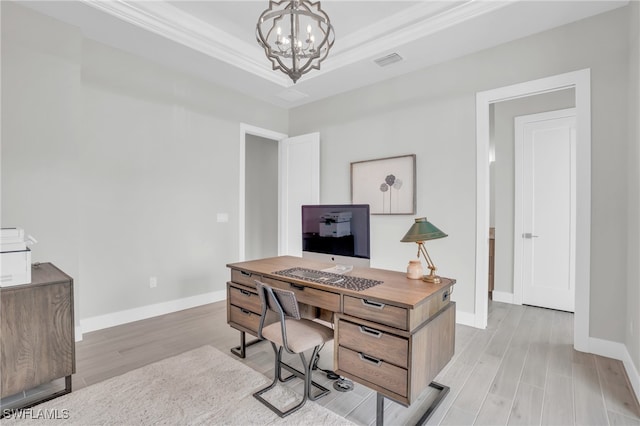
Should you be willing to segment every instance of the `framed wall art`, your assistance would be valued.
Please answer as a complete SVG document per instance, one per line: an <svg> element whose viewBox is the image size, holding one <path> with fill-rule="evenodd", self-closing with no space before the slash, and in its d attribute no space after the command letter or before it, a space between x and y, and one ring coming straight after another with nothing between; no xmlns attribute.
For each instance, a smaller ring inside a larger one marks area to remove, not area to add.
<svg viewBox="0 0 640 426"><path fill-rule="evenodd" d="M355 162L351 162L351 192L352 204L369 204L371 214L383 214L387 215L402 214L415 214L416 196L416 175L415 171L416 155L407 155Z"/></svg>

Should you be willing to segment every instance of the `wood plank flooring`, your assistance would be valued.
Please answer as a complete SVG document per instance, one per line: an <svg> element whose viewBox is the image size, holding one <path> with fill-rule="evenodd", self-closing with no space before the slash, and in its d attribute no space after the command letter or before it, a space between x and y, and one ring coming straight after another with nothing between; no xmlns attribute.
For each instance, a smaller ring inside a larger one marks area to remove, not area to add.
<svg viewBox="0 0 640 426"><path fill-rule="evenodd" d="M426 424L435 425L640 425L640 410L620 361L574 351L572 347L573 337L573 315L563 312L491 302L488 327L485 331L457 324L455 356L435 380L451 387L450 393ZM230 347L239 345L239 333L226 325L226 303L220 302L87 334L77 345L77 373L74 377L74 389L78 389L156 361L208 344L228 354ZM375 425L375 392L357 383L353 391L344 393L334 391L317 402L358 425ZM387 399L385 403L385 425L414 424L435 396L435 391L428 391L408 409ZM273 367L273 355L270 345L263 342L249 348L247 358L241 361L269 377ZM326 346L321 354L320 368L332 369L332 346ZM315 380L333 389L331 382L319 371L315 371ZM295 386L301 389L301 381Z"/></svg>

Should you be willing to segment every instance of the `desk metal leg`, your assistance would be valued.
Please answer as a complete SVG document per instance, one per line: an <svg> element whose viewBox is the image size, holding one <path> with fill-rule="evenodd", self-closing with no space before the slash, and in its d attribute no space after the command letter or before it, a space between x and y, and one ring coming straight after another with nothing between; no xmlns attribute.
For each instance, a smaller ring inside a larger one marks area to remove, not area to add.
<svg viewBox="0 0 640 426"><path fill-rule="evenodd" d="M376 416L376 426L382 426L384 422L384 396L379 392L377 392Z"/></svg>
<svg viewBox="0 0 640 426"><path fill-rule="evenodd" d="M247 342L246 339L246 334L244 331L240 331L240 336L241 342L239 346L230 349L231 353L239 357L244 359L246 356L246 348L257 343L263 340L255 339L251 341Z"/></svg>
<svg viewBox="0 0 640 426"><path fill-rule="evenodd" d="M426 410L416 424L417 425L423 425L430 417L449 392L450 388L447 386L432 381L429 386L439 391L439 393ZM377 394L376 417L376 426L383 426L384 420L384 395L378 392Z"/></svg>

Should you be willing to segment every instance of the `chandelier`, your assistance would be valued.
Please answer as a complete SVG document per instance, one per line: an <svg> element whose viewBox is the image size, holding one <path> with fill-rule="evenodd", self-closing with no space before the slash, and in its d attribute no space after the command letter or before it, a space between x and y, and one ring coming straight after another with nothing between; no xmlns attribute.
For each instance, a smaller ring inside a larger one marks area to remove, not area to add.
<svg viewBox="0 0 640 426"><path fill-rule="evenodd" d="M277 1L271 0L269 4L269 8L261 13L256 28L256 35L258 43L263 47L267 57L272 63L272 70L280 70L286 74L296 83L301 76L312 69L320 69L320 63L327 57L328 53L334 42L334 32L328 16L320 7L320 2L314 2L307 0L287 0Z"/></svg>

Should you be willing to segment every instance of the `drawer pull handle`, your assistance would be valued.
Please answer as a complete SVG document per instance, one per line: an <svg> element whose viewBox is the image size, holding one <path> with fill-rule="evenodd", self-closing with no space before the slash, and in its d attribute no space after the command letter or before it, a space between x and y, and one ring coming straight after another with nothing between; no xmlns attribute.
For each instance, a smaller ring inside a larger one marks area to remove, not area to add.
<svg viewBox="0 0 640 426"><path fill-rule="evenodd" d="M251 277L252 274L250 272L240 271L241 275L248 277Z"/></svg>
<svg viewBox="0 0 640 426"><path fill-rule="evenodd" d="M251 292L250 292L246 290L240 289L242 290L238 290L245 296L249 296L247 297L251 296Z"/></svg>
<svg viewBox="0 0 640 426"><path fill-rule="evenodd" d="M358 355L361 360L377 366L379 366L382 364L382 360L372 357L362 353L358 353Z"/></svg>
<svg viewBox="0 0 640 426"><path fill-rule="evenodd" d="M240 307L240 311L244 314L247 315L251 315L251 312L245 309L241 308Z"/></svg>
<svg viewBox="0 0 640 426"><path fill-rule="evenodd" d="M382 332L369 328L365 326L360 326L359 328L361 333L367 335L377 338L379 338L382 336Z"/></svg>
<svg viewBox="0 0 640 426"><path fill-rule="evenodd" d="M442 301L446 301L449 297L449 291L444 291L442 297Z"/></svg>
<svg viewBox="0 0 640 426"><path fill-rule="evenodd" d="M383 303L372 301L364 299L361 299L362 304L366 306L375 308L379 309L383 309L385 306L385 304Z"/></svg>
<svg viewBox="0 0 640 426"><path fill-rule="evenodd" d="M291 283L290 282L290 286L295 289L300 291L304 291L305 289L305 287L301 285L298 285Z"/></svg>

